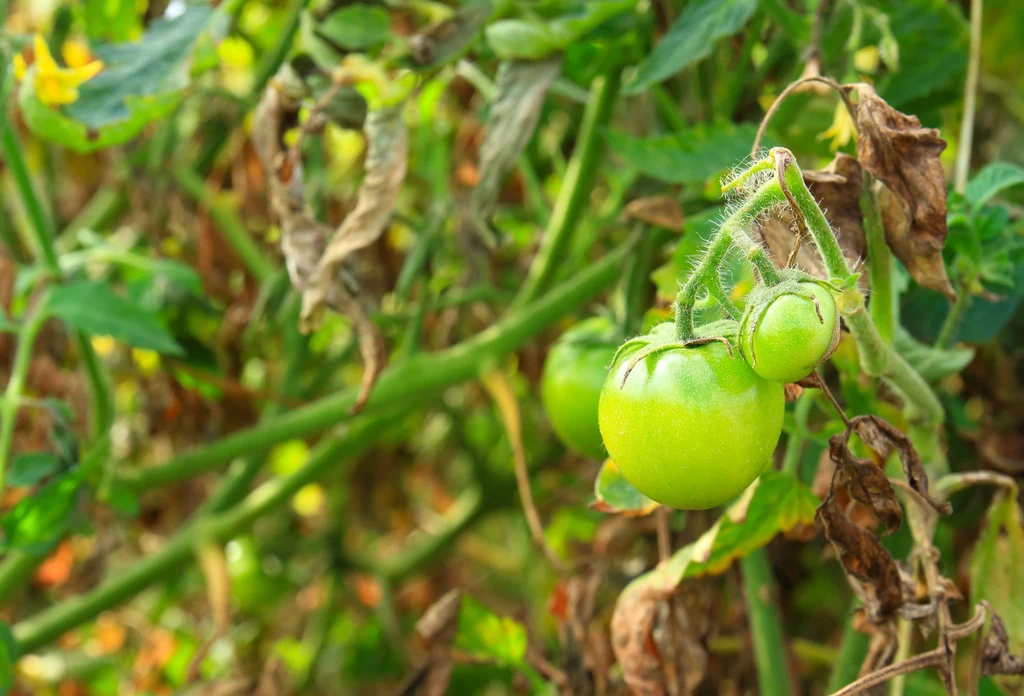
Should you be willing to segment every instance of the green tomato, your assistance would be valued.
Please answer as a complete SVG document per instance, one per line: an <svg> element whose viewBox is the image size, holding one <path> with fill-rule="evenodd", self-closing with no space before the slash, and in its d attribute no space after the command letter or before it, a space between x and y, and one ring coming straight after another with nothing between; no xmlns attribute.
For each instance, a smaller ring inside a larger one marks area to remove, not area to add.
<svg viewBox="0 0 1024 696"><path fill-rule="evenodd" d="M784 410L783 385L762 379L738 356L733 357L724 343L716 341L702 345L667 349L641 359L624 380L631 357L646 346L641 342L621 353L602 390L599 407L599 427L610 456L625 477L637 489L659 503L681 509L707 509L721 504L740 494L767 467L781 432ZM648 337L647 346L674 340L654 331Z"/></svg>
<svg viewBox="0 0 1024 696"><path fill-rule="evenodd" d="M780 295L750 315L745 315L740 331L740 349L744 358L758 375L768 380L785 383L795 382L809 375L834 349L839 327L836 304L828 289L815 282L801 282L796 285L800 291L817 299L817 310L814 299L789 292ZM752 333L748 330L750 321L758 321Z"/></svg>
<svg viewBox="0 0 1024 696"><path fill-rule="evenodd" d="M610 320L603 317L593 317L579 323L560 337L549 350L544 366L541 387L542 402L552 426L560 440L570 449L585 456L603 460L606 456L598 425L598 404L602 387L618 345L620 336Z"/></svg>

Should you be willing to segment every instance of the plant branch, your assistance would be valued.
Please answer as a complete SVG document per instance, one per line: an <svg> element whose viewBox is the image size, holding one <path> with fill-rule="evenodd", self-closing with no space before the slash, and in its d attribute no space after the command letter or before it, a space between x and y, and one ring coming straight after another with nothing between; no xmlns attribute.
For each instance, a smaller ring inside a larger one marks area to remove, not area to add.
<svg viewBox="0 0 1024 696"><path fill-rule="evenodd" d="M741 567L758 679L759 693L765 696L788 696L792 691L788 668L785 637L775 600L776 590L771 567L765 549L759 548L741 559Z"/></svg>
<svg viewBox="0 0 1024 696"><path fill-rule="evenodd" d="M603 149L602 130L609 122L618 93L620 81L619 72L617 67L605 75L594 79L573 153L540 246L521 289L512 306L513 310L522 308L546 291L564 260L576 226L583 211L592 188Z"/></svg>
<svg viewBox="0 0 1024 696"><path fill-rule="evenodd" d="M977 96L979 81L983 15L983 0L970 0L970 41L969 58L964 88L964 113L960 132L954 176L954 190L962 195L966 189L971 160Z"/></svg>
<svg viewBox="0 0 1024 696"><path fill-rule="evenodd" d="M867 267L871 292L868 310L882 340L886 345L891 345L894 337L896 320L895 305L892 283L892 257L886 242L884 229L874 188L874 178L865 170L862 176L862 185L860 202L867 249Z"/></svg>
<svg viewBox="0 0 1024 696"><path fill-rule="evenodd" d="M956 299L945 318L934 343L935 348L947 348L955 336L960 323L966 310L969 305L971 297L970 287L973 283L973 279L964 278L958 285Z"/></svg>

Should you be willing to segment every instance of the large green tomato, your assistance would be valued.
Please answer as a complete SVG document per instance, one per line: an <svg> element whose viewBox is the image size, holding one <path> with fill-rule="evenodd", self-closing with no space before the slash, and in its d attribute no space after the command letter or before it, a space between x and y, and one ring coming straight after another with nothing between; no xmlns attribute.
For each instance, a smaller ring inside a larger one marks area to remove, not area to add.
<svg viewBox="0 0 1024 696"><path fill-rule="evenodd" d="M668 349L642 358L623 381L631 357L646 346L640 341L622 352L603 387L599 407L600 430L610 457L631 484L656 502L680 509L707 509L721 504L740 494L767 467L781 432L784 410L783 384L763 380L737 355L733 358L725 344L715 341L703 345ZM657 328L648 335L648 344L669 342L672 338Z"/></svg>
<svg viewBox="0 0 1024 696"><path fill-rule="evenodd" d="M756 373L766 379L778 382L795 382L807 376L834 350L839 328L836 304L828 289L815 282L801 282L796 285L800 292L811 296L787 292L770 301L767 307L745 314L739 333L741 353ZM751 333L749 321L757 325Z"/></svg>
<svg viewBox="0 0 1024 696"><path fill-rule="evenodd" d="M598 404L602 387L621 337L610 320L603 317L593 317L579 323L560 337L550 349L544 365L541 388L542 401L551 424L561 441L572 450L589 457L603 460L606 456L598 425Z"/></svg>

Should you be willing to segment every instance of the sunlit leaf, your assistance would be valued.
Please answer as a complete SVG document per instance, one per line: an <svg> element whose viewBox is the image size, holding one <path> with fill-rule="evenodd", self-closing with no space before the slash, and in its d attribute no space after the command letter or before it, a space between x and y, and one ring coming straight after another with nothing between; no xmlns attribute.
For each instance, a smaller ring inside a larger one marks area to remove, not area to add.
<svg viewBox="0 0 1024 696"><path fill-rule="evenodd" d="M635 6L637 0L600 0L585 3L569 14L549 20L531 18L502 20L491 24L485 29L485 35L494 52L502 59L539 60L564 49L611 18Z"/></svg>
<svg viewBox="0 0 1024 696"><path fill-rule="evenodd" d="M52 546L70 527L75 514L75 505L81 481L78 475L69 475L50 482L20 501L5 514L0 521L4 536L0 543L0 551L15 549L34 555L47 554Z"/></svg>
<svg viewBox="0 0 1024 696"><path fill-rule="evenodd" d="M649 514L655 510L659 504L646 496L628 482L611 459L607 459L603 464L595 482L595 493L596 501L592 506L603 512L620 513L629 516L641 516Z"/></svg>
<svg viewBox="0 0 1024 696"><path fill-rule="evenodd" d="M51 291L48 307L51 313L60 318L70 326L92 336L108 335L131 346L148 349L171 355L181 355L184 351L152 314L130 300L115 294L106 284L90 281L83 281L59 286Z"/></svg>
<svg viewBox="0 0 1024 696"><path fill-rule="evenodd" d="M23 81L20 92L20 105L27 125L41 137L82 152L90 151L122 143L136 136L146 124L169 114L179 102L183 88L189 84L188 60L199 37L216 12L206 5L190 5L181 15L173 19L155 20L139 42L95 46L92 51L106 65L101 73L80 87L78 100L61 110L45 106L34 92L31 81Z"/></svg>
<svg viewBox="0 0 1024 696"><path fill-rule="evenodd" d="M326 17L318 26L317 31L333 43L347 50L360 51L375 47L389 38L389 16L384 9L361 4L353 4L336 11Z"/></svg>
<svg viewBox="0 0 1024 696"><path fill-rule="evenodd" d="M453 642L453 647L479 660L492 662L504 667L514 668L523 672L533 686L534 693L549 693L549 687L527 662L526 655L528 640L526 631L523 625L509 618L497 615L485 606L469 596L463 596L458 619L458 631Z"/></svg>
<svg viewBox="0 0 1024 696"><path fill-rule="evenodd" d="M634 77L626 86L626 91L634 93L671 76L709 55L719 39L732 35L739 31L750 18L757 6L756 0L700 0L688 3L685 10L675 21L669 31L640 64Z"/></svg>

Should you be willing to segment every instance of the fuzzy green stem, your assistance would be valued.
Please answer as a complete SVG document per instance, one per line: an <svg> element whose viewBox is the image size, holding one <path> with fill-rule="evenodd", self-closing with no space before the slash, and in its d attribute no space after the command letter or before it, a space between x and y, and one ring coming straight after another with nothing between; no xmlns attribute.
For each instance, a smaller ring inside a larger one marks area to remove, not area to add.
<svg viewBox="0 0 1024 696"><path fill-rule="evenodd" d="M47 302L48 295L44 294L26 319L21 331L10 377L0 407L0 497L2 495L12 447L15 422L20 405L22 392L24 388L36 338L48 319Z"/></svg>
<svg viewBox="0 0 1024 696"><path fill-rule="evenodd" d="M804 392L796 401L793 412L795 424L795 430L789 434L782 466L782 471L795 477L799 477L800 462L804 447L808 439L807 428L807 421L814 404L815 398L812 393Z"/></svg>
<svg viewBox="0 0 1024 696"><path fill-rule="evenodd" d="M780 187L771 181L758 188L751 198L725 220L713 238L707 250L684 284L677 296L675 304L676 338L682 342L695 338L693 311L700 292L720 282L718 275L725 256L734 245L755 266L766 284L774 284L780 282L780 276L762 245L753 239L746 229L759 215L785 200Z"/></svg>
<svg viewBox="0 0 1024 696"><path fill-rule="evenodd" d="M974 130L975 115L980 69L982 34L983 4L982 0L970 0L970 43L968 67L964 87L964 113L960 131L957 156L954 174L954 190L962 195L966 190L971 158Z"/></svg>
<svg viewBox="0 0 1024 696"><path fill-rule="evenodd" d="M635 236L600 261L522 310L512 313L479 334L455 346L433 354L418 354L382 372L367 406L368 411L386 404L401 403L417 395L433 395L462 382L476 378L480 370L516 349L552 323L590 300L619 276L623 262L635 243ZM122 482L139 491L172 483L206 472L235 457L266 450L287 439L307 437L331 427L351 417L350 409L355 400L355 390L350 389L324 398L256 426L227 436L210 445L186 453L165 464L121 474Z"/></svg>
<svg viewBox="0 0 1024 696"><path fill-rule="evenodd" d="M521 308L545 292L563 263L579 218L584 210L594 182L603 148L602 131L609 121L618 93L620 81L617 67L593 82L579 131L579 135L551 216L539 249L520 292L513 303L513 309Z"/></svg>
<svg viewBox="0 0 1024 696"><path fill-rule="evenodd" d="M926 425L937 425L945 419L942 406L934 392L919 374L883 340L875 324L866 310L863 294L854 286L846 288L837 300L837 306L857 344L862 368L868 375L885 378L902 396L911 415ZM775 148L771 155L785 165L784 177L787 188L797 209L795 213L802 215L831 279L846 285L852 274L828 222L806 185L793 155L787 149Z"/></svg>
<svg viewBox="0 0 1024 696"><path fill-rule="evenodd" d="M892 345L895 328L895 301L892 284L892 258L885 239L885 235L876 195L873 189L873 177L865 171L863 175L862 193L860 200L867 250L869 284L871 292L868 310L882 340L888 345Z"/></svg>
<svg viewBox="0 0 1024 696"><path fill-rule="evenodd" d="M765 549L757 549L742 559L740 563L744 581L744 587L758 679L759 693L765 696L788 696L792 693L785 638L778 609L775 602L776 588Z"/></svg>
<svg viewBox="0 0 1024 696"><path fill-rule="evenodd" d="M48 270L59 277L59 267L57 257L52 244L52 225L49 217L43 208L28 171L25 160L12 123L8 122L5 126L0 126L0 143L7 166L17 189L33 232L37 253L42 256Z"/></svg>

